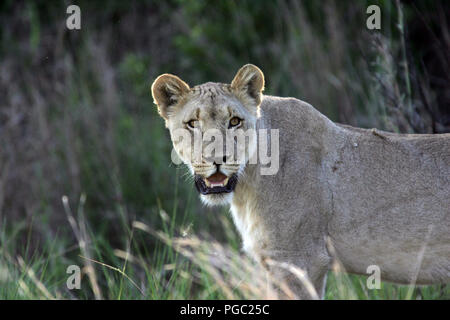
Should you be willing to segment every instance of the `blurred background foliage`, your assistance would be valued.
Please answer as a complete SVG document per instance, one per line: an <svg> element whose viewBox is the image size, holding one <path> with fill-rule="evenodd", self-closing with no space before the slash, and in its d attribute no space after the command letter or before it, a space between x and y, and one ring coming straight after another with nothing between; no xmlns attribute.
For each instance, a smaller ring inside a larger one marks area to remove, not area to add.
<svg viewBox="0 0 450 320"><path fill-rule="evenodd" d="M171 143L163 122L158 116L149 91L152 81L161 73L174 73L192 85L208 81L230 82L239 67L249 62L258 65L266 76L266 94L297 97L310 103L333 120L355 126L372 127L398 132L437 133L450 131L450 66L449 1L290 1L286 0L232 1L92 1L82 0L73 2L81 8L81 30L67 30L66 25L66 9L71 1L25 1L3 0L0 5L0 229L10 235L14 230L14 251L43 252L44 246L58 238L63 251L74 240L61 199L64 194L75 209L83 195L87 195L84 211L95 236L111 248L125 245L128 236L122 231L135 219L142 220L157 229L162 228L161 209L175 224L214 234L218 240L229 239L222 227L222 215L227 216L225 210L202 208L183 168L178 168L170 162ZM382 15L382 30L368 30L366 9L369 4L379 4Z"/></svg>

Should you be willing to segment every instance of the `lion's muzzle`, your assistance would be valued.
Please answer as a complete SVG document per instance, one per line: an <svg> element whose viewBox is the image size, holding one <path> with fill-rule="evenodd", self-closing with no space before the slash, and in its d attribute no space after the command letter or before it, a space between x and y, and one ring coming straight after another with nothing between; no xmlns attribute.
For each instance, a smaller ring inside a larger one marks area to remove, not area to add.
<svg viewBox="0 0 450 320"><path fill-rule="evenodd" d="M199 175L195 175L194 179L195 181L195 185L199 193L204 195L213 194L228 193L232 192L235 188L237 183L237 175L233 174L228 178L219 172L211 176L222 175L226 177L221 180L227 182L224 184L219 181L220 177L216 179L211 179L211 177L206 179Z"/></svg>

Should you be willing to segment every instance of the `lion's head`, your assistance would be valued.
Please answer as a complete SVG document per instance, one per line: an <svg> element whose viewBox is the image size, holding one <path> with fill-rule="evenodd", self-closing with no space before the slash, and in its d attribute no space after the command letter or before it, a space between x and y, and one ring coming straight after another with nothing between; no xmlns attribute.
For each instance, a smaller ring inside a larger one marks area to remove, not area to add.
<svg viewBox="0 0 450 320"><path fill-rule="evenodd" d="M253 65L249 64L244 66L238 71L231 84L213 83L209 82L192 88L178 77L170 74L160 75L154 82L151 88L154 101L170 132L174 149L183 162L187 165L194 176L194 181L203 201L208 204L222 204L228 202L248 161L256 151L256 134L247 134L255 131L264 85L264 76L260 69ZM236 137L247 137L244 143Z"/></svg>

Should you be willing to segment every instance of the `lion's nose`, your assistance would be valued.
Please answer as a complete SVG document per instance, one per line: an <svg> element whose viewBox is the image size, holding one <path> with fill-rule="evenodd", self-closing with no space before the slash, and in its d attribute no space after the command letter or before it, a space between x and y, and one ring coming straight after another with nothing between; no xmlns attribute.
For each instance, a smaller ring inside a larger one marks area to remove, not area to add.
<svg viewBox="0 0 450 320"><path fill-rule="evenodd" d="M224 157L205 157L204 160L208 163L213 163L215 165L220 165L224 163L226 163L226 156L222 156Z"/></svg>

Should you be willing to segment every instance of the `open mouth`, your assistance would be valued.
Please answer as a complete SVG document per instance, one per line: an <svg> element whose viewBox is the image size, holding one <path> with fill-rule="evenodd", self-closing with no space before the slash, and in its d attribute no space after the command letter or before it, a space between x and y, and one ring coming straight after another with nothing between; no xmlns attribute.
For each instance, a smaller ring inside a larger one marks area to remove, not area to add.
<svg viewBox="0 0 450 320"><path fill-rule="evenodd" d="M205 195L210 194L229 193L233 191L237 183L237 176L238 175L234 174L229 177L218 171L212 175L207 178L204 178L199 175L195 175L195 184L197 189L201 194Z"/></svg>

